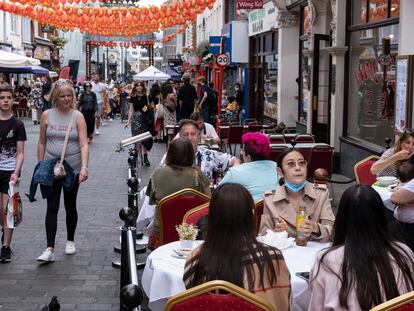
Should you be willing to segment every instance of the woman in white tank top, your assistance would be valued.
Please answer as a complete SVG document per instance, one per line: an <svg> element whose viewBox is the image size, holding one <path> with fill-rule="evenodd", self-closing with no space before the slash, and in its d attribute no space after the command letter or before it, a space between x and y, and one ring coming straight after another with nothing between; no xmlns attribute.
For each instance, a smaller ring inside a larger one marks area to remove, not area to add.
<svg viewBox="0 0 414 311"><path fill-rule="evenodd" d="M79 184L87 180L88 176L88 164L89 158L86 125L83 115L75 109L76 105L76 95L71 81L67 80L58 80L52 87L50 98L53 107L42 114L40 124L40 133L38 145L38 162L47 159L60 158L63 148L67 129L71 120L72 124L64 160L72 167L76 176L74 185L71 189L65 188L64 189L59 181L54 181L52 186L53 190L51 195L47 199L46 227L47 243L47 248L36 260L43 262L50 262L55 261L54 251L57 226L57 219L61 193L63 188L65 207L67 220L67 239L65 253L69 255L74 254L76 250L74 242L74 237L78 218L76 206L76 202Z"/></svg>

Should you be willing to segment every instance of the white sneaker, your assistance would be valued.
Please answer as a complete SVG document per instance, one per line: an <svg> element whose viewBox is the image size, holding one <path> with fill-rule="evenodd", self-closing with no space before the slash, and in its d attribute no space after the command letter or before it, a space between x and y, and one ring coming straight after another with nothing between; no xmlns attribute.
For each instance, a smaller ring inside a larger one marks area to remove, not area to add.
<svg viewBox="0 0 414 311"><path fill-rule="evenodd" d="M76 248L74 242L70 241L67 241L66 244L65 250L65 254L70 255L74 254L76 252Z"/></svg>
<svg viewBox="0 0 414 311"><path fill-rule="evenodd" d="M47 248L37 259L37 261L48 262L53 262L55 261L55 257L54 252Z"/></svg>
<svg viewBox="0 0 414 311"><path fill-rule="evenodd" d="M112 122L113 120L113 118L109 118L109 121Z"/></svg>
<svg viewBox="0 0 414 311"><path fill-rule="evenodd" d="M99 135L100 133L97 129L95 132L96 135Z"/></svg>

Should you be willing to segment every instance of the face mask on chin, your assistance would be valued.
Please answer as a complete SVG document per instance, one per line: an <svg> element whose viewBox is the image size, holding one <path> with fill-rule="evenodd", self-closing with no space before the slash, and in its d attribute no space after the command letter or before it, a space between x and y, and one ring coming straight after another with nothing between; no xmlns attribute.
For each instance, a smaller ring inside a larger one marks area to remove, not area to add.
<svg viewBox="0 0 414 311"><path fill-rule="evenodd" d="M306 180L299 184L296 184L292 183L285 179L284 184L289 190L296 193L302 190L306 184Z"/></svg>

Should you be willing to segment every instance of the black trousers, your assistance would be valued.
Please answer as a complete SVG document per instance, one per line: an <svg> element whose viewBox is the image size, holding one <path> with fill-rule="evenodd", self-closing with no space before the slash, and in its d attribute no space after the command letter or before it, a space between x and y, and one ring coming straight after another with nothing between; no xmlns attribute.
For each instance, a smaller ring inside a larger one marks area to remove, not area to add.
<svg viewBox="0 0 414 311"><path fill-rule="evenodd" d="M84 116L87 127L87 133L88 137L92 136L94 132L95 122L95 110L83 110L82 112Z"/></svg>
<svg viewBox="0 0 414 311"><path fill-rule="evenodd" d="M54 182L52 186L53 192L47 199L47 209L45 225L46 225L47 247L54 247L57 228L57 223L60 200L61 193L63 188L64 198L64 202L66 213L67 241L74 241L74 237L78 219L76 204L77 197L79 186L79 175L77 175L75 179L75 183L72 189L69 190L64 188L57 182Z"/></svg>

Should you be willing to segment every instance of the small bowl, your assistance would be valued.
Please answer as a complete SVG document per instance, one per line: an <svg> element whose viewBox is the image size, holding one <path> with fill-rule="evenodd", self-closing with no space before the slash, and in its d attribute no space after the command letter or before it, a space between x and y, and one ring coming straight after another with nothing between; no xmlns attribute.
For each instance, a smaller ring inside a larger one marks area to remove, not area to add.
<svg viewBox="0 0 414 311"><path fill-rule="evenodd" d="M380 176L382 177L377 177L377 183L382 186L388 186L393 184L397 182L397 178L393 176Z"/></svg>

